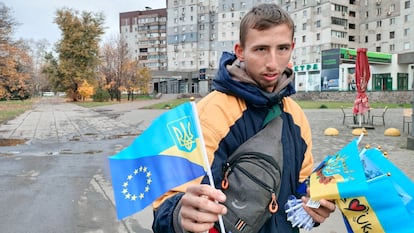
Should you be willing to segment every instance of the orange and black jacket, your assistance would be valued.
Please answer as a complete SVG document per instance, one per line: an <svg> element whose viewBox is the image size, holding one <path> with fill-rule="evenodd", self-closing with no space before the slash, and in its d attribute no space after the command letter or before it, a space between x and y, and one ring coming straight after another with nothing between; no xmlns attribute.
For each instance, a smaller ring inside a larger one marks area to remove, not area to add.
<svg viewBox="0 0 414 233"><path fill-rule="evenodd" d="M276 233L297 232L288 221L283 207L287 200L289 195L300 195L297 191L302 182L310 175L313 165L313 160L311 152L311 133L307 119L302 110L289 96L296 93L291 83L278 93L271 93L265 92L253 85L233 80L227 70L226 65L232 64L236 58L234 54L224 52L221 59L219 71L213 82L214 90L197 103L200 122L215 183L215 187L220 187L223 169L229 155L239 146L263 128L265 119L274 105L280 105L282 110L280 116L283 120L282 138L283 150L283 169L281 189L278 197L279 211L272 216L261 229L259 233ZM202 177L171 190L153 204L154 212L153 232L158 233L178 233L183 232L178 222L178 214L180 207L180 200L188 185L199 183L208 183L208 177ZM284 75L292 75L292 71L287 69Z"/></svg>

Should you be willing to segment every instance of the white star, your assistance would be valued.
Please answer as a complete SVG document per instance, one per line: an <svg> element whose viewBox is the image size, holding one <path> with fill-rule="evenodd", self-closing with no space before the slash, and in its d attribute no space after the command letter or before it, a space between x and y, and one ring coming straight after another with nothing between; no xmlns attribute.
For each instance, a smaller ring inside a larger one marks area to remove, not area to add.
<svg viewBox="0 0 414 233"><path fill-rule="evenodd" d="M147 167L144 167L143 171L146 172L147 171Z"/></svg>
<svg viewBox="0 0 414 233"><path fill-rule="evenodd" d="M127 187L128 186L128 182L124 182L122 186L125 187Z"/></svg>
<svg viewBox="0 0 414 233"><path fill-rule="evenodd" d="M127 180L130 180L134 177L132 175L128 175Z"/></svg>
<svg viewBox="0 0 414 233"><path fill-rule="evenodd" d="M146 186L145 188L145 192L149 192L150 189L149 186Z"/></svg>
<svg viewBox="0 0 414 233"><path fill-rule="evenodd" d="M139 196L140 199L142 200L144 197L144 193L141 193Z"/></svg>
<svg viewBox="0 0 414 233"><path fill-rule="evenodd" d="M139 170L138 172L138 169L135 169L134 171L134 175L138 174Z"/></svg>
<svg viewBox="0 0 414 233"><path fill-rule="evenodd" d="M128 193L128 189L123 189L122 192L124 194Z"/></svg>
<svg viewBox="0 0 414 233"><path fill-rule="evenodd" d="M148 178L147 180L147 184L151 184L152 182L151 178Z"/></svg>
<svg viewBox="0 0 414 233"><path fill-rule="evenodd" d="M125 195L125 199L130 199L131 195L130 193L129 193Z"/></svg>
<svg viewBox="0 0 414 233"><path fill-rule="evenodd" d="M134 194L131 198L132 201L135 201L137 198L136 194L135 196Z"/></svg>

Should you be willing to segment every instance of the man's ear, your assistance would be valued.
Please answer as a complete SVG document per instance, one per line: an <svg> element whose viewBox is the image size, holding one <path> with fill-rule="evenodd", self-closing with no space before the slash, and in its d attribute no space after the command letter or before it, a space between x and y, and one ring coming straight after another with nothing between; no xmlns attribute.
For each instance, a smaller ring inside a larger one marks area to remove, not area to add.
<svg viewBox="0 0 414 233"><path fill-rule="evenodd" d="M239 44L241 43L236 43L234 47L234 50L237 57L240 61L244 61L244 55L243 51L244 51L241 45Z"/></svg>

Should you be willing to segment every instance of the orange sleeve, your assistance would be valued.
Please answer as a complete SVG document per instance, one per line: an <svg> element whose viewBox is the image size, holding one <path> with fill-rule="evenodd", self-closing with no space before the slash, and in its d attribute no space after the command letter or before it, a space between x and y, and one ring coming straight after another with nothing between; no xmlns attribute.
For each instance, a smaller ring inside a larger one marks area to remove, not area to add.
<svg viewBox="0 0 414 233"><path fill-rule="evenodd" d="M299 182L303 182L312 172L314 164L312 152L312 139L310 126L307 118L302 109L294 100L289 97L283 99L284 105L284 111L292 115L295 124L299 126L301 130L301 136L307 145L307 149L305 153L304 158L301 168Z"/></svg>

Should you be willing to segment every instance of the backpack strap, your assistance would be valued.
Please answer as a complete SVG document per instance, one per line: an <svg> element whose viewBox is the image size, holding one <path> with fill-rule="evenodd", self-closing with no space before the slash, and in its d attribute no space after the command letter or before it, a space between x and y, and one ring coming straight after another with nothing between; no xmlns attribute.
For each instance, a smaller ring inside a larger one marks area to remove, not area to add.
<svg viewBox="0 0 414 233"><path fill-rule="evenodd" d="M265 126L265 127L246 141L240 146L229 156L228 160L234 159L231 157L244 152L259 152L264 154L271 155L272 157L278 164L281 170L283 170L283 146L281 140L282 135L283 121L281 117L276 116L275 118L273 114L273 118L269 118L270 120ZM279 191L277 190L277 195ZM280 111L278 115L280 115Z"/></svg>

